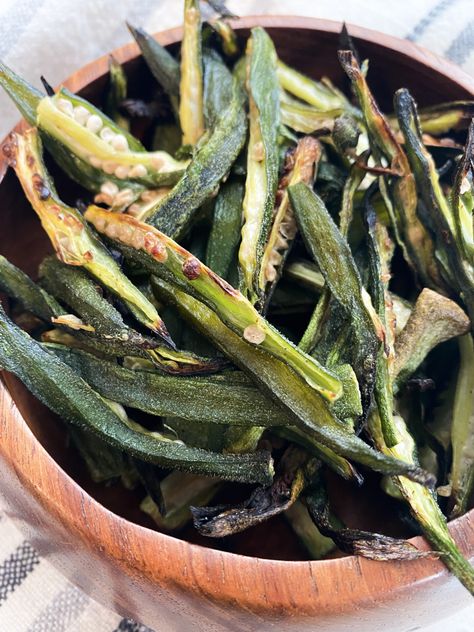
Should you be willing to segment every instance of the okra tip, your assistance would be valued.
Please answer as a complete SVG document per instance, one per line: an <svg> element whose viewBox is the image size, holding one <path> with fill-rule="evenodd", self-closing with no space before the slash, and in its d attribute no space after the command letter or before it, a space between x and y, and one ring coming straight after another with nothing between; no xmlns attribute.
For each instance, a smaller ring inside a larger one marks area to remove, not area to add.
<svg viewBox="0 0 474 632"><path fill-rule="evenodd" d="M351 50L338 50L338 58L341 65L348 76L352 80L356 79L360 73L360 68L354 55Z"/></svg>

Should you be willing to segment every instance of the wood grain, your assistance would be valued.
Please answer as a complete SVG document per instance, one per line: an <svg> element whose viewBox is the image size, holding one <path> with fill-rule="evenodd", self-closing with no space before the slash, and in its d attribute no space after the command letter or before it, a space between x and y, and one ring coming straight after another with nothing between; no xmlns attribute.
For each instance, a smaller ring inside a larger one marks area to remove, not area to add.
<svg viewBox="0 0 474 632"><path fill-rule="evenodd" d="M0 452L1 492L11 515L42 554L55 564L65 575L97 600L162 632L195 630L212 632L261 630L304 631L315 630L368 632L381 628L398 632L438 619L468 602L469 596L454 578L449 576L440 562L432 560L384 564L353 557L314 562L288 562L253 558L198 546L147 528L146 518L129 509L137 500L125 494L118 495L92 486L66 444L63 425L32 398L13 377L5 375L6 388L0 384ZM403 85L411 89L422 105L457 98L473 98L474 82L458 68L411 43L356 27L349 27L363 55L371 59L369 79L384 107L390 107L393 91ZM243 38L255 23L267 27L282 58L312 76L328 75L340 86L344 81L336 56L339 23L305 18L264 16L243 18L233 23ZM0 204L1 214L0 251L32 275L49 246L15 179L0 159ZM81 69L64 83L67 87L98 103L106 81L108 55ZM153 84L134 43L115 51L114 56L126 65L133 91L152 89ZM465 554L474 558L474 511L450 524L451 532ZM181 38L180 28L157 35L162 44L173 46ZM72 201L81 192L76 186L62 185L60 194ZM428 547L420 537L412 540L418 547Z"/></svg>

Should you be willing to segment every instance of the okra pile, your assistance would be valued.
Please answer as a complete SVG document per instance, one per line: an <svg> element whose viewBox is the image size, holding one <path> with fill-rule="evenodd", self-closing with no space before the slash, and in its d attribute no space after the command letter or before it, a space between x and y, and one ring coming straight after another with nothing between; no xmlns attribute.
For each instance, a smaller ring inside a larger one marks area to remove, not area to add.
<svg viewBox="0 0 474 632"><path fill-rule="evenodd" d="M395 92L393 113L382 113L371 87L367 61L361 61L346 31L337 56L347 77L346 94L325 78L312 79L285 64L264 28L253 28L247 40L233 32L228 12L204 20L210 9L196 0L185 0L183 38L176 56L141 29L129 27L151 72L143 95L129 92L126 70L111 57L109 81L100 108L65 89L38 91L2 63L0 81L30 126L7 137L2 150L50 240L53 252L40 263L36 282L0 256L0 287L8 303L0 304L0 367L18 377L28 389L66 423L69 439L84 460L94 481L138 489L142 508L165 532L180 533L191 520L199 533L212 539L234 535L282 513L312 560L341 551L380 560L411 560L428 556L439 558L474 594L474 570L452 539L446 522L471 508L474 483L474 227L474 102L462 101L419 109L407 88ZM353 528L364 522L347 523L340 512L342 488L346 494L369 494L376 505L387 494L401 524L387 521L385 534ZM80 200L61 200L44 160L45 152L59 165L61 184L70 179L80 185ZM420 550L398 534L424 534L433 549Z"/></svg>

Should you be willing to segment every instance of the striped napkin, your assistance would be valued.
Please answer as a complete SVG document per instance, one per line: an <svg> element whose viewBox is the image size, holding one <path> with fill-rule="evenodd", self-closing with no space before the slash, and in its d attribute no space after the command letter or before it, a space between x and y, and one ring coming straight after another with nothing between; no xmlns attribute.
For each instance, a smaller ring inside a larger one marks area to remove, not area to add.
<svg viewBox="0 0 474 632"><path fill-rule="evenodd" d="M39 88L39 77L43 74L53 86L85 64L131 40L124 21L141 26L152 32L180 25L182 1L174 0L75 0L0 0L0 58ZM59 574L22 536L2 509L0 499L0 631L21 632L154 632L150 628L120 616L93 601ZM317 0L227 0L226 5L237 15L253 15L265 13L302 15L337 20L360 25L414 41L455 62L474 75L474 6L472 0L386 0L380 3L369 0ZM432 632L473 632L474 607L469 607L450 618L423 629L416 626L409 631ZM5 95L0 93L0 139L4 136L18 119L18 114Z"/></svg>

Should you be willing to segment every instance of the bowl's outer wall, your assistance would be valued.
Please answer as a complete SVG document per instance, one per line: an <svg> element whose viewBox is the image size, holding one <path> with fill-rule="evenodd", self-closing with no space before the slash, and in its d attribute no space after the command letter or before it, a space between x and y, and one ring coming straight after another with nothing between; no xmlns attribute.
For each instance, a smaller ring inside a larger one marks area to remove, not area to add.
<svg viewBox="0 0 474 632"><path fill-rule="evenodd" d="M345 630L369 632L379 628L401 632L440 618L467 604L470 598L455 579L448 575L440 562L433 560L385 564L354 557L315 562L280 562L250 558L199 547L137 525L114 515L81 489L61 468L68 470L67 456L58 424L12 376L5 376L9 391L0 385L0 447L1 491L11 516L17 521L34 546L74 582L95 599L162 632L197 630L221 632L232 630ZM371 60L370 79L386 108L395 89L404 85L411 89L422 105L474 95L474 82L458 68L406 42L354 27L350 28L362 53ZM323 72L341 84L344 80L336 59L338 24L321 20L265 16L238 20L235 25L246 35L248 27L259 24L268 28L283 59L315 77ZM1 183L0 205L2 220L0 251L32 275L49 245L10 172ZM107 61L105 57L77 72L66 84L72 91L82 90L88 98L95 98L106 81ZM474 554L474 512L449 525L461 549L472 558ZM139 77L141 65L134 43L113 53L134 77ZM158 36L163 45L179 42L181 31L175 28ZM414 539L417 546L428 548L421 538ZM5 174L6 165L0 161L0 178Z"/></svg>

